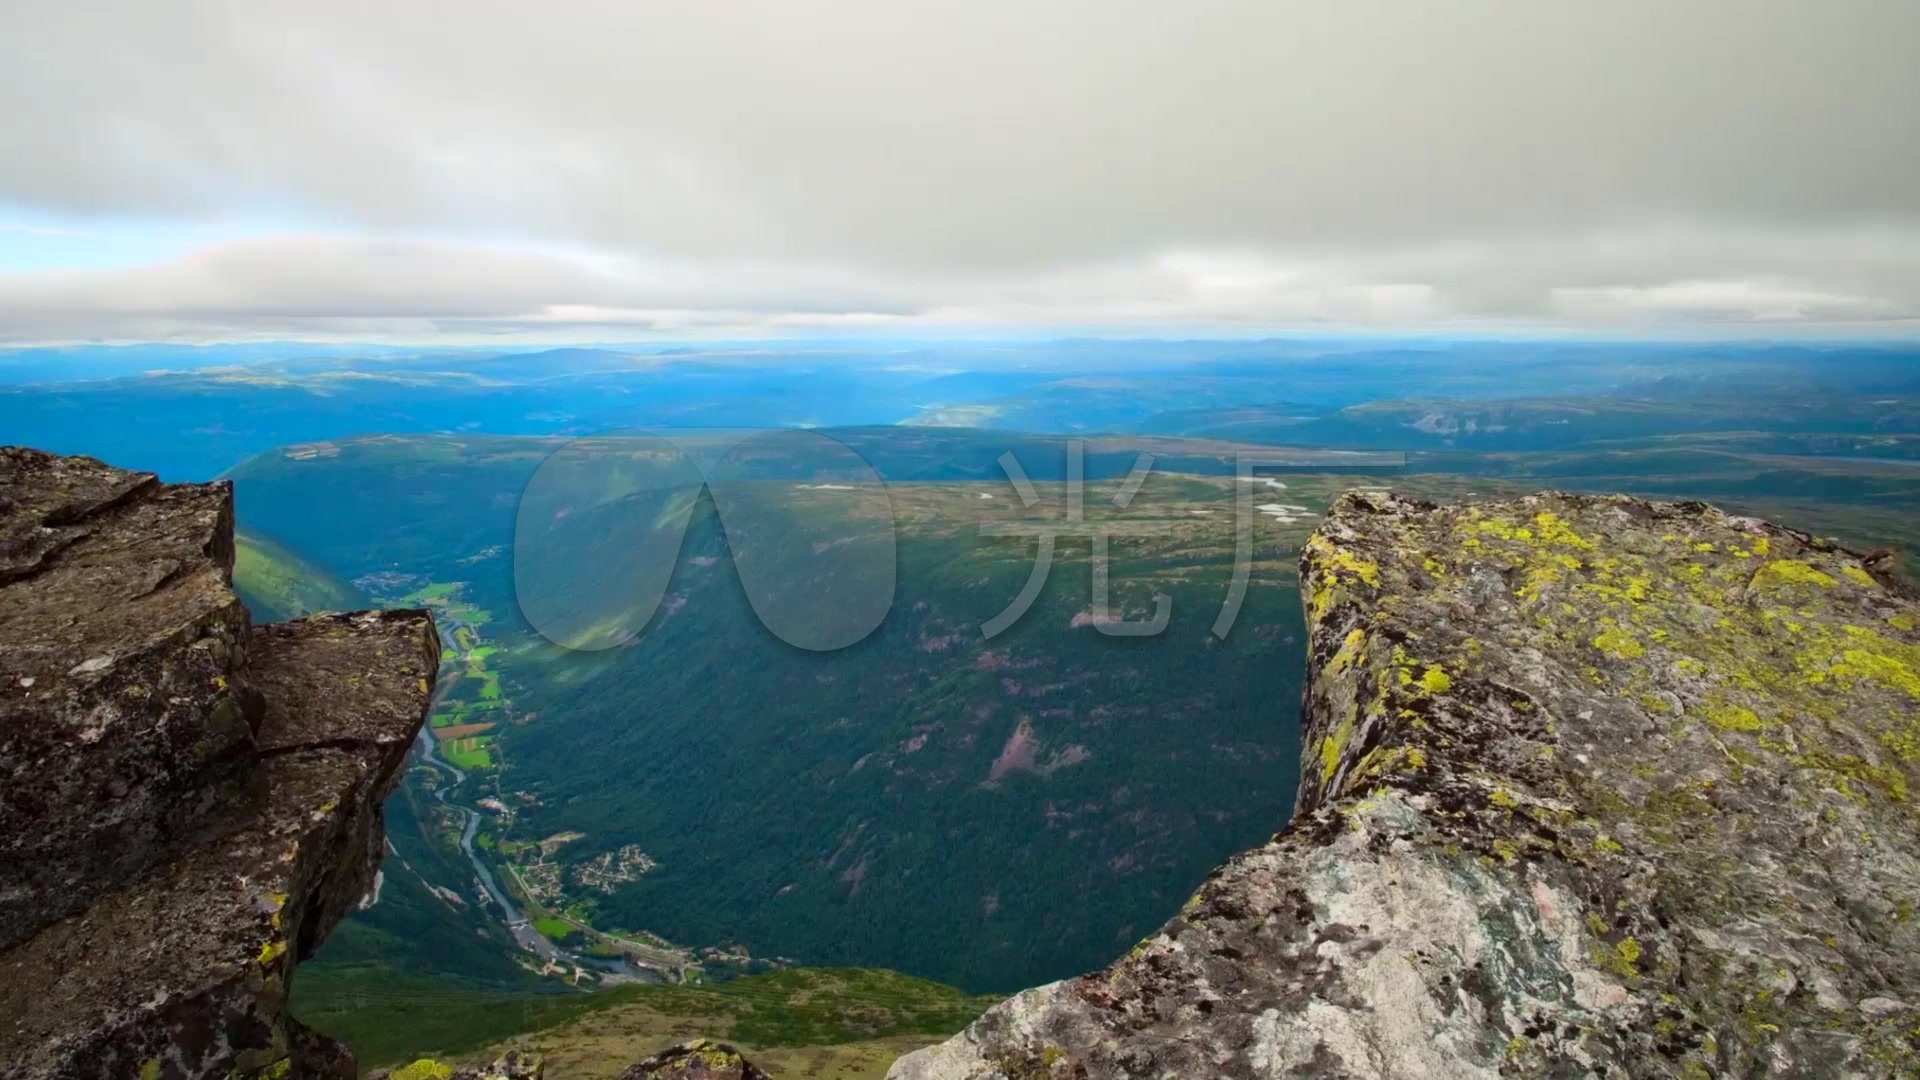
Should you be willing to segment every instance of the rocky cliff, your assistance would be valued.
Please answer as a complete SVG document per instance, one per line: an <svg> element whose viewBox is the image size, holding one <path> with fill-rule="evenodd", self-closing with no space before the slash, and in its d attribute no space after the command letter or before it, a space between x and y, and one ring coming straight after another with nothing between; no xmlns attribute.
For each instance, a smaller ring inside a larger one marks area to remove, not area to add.
<svg viewBox="0 0 1920 1080"><path fill-rule="evenodd" d="M1440 507L1388 496L1348 495L1336 506L1301 558L1313 667L1303 718L1305 760L1296 817L1268 843L1219 867L1171 922L1105 971L1016 995L949 1042L901 1059L893 1080L1072 1077L1920 1075L1920 837L1912 799L1920 790L1920 608L1873 557L1702 505L1546 495L1506 504Z"/></svg>
<svg viewBox="0 0 1920 1080"><path fill-rule="evenodd" d="M384 844L380 808L425 717L439 650L432 622L425 612L340 614L256 627L232 593L233 523L231 492L224 484L171 486L91 460L0 448L0 916L0 1077L353 1076L351 1056L288 1018L284 1005L295 962L307 956L368 889Z"/></svg>

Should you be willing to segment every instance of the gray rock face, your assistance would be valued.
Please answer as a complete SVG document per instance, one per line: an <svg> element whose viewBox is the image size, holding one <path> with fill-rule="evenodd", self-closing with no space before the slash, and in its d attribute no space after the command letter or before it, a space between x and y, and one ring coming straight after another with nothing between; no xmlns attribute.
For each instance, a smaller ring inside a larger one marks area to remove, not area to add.
<svg viewBox="0 0 1920 1080"><path fill-rule="evenodd" d="M4 796L13 821L42 822L45 835L29 838L78 891L49 898L17 839L0 871L0 896L11 898L9 946L0 947L0 1078L353 1076L352 1056L285 1016L292 965L312 952L369 888L384 845L380 810L428 709L439 649L426 612L357 613L254 628L227 588L232 559L230 495L224 485L172 488L88 461L2 450L9 530L0 553L0 652L6 770L21 782ZM45 852L53 837L65 838L69 852ZM132 748L161 759L142 764Z"/></svg>
<svg viewBox="0 0 1920 1080"><path fill-rule="evenodd" d="M249 618L229 588L234 527L227 485L170 486L84 458L64 458L16 448L0 448L0 948L4 948L239 821L254 797L247 768L257 710L233 675L242 664Z"/></svg>
<svg viewBox="0 0 1920 1080"><path fill-rule="evenodd" d="M1271 841L1216 870L1174 920L1104 972L1028 991L994 1008L959 1037L898 1061L893 1080L1071 1077L1912 1075L1920 1071L1920 830L1911 796L1920 780L1920 605L1874 562L1801 534L1699 505L1549 495L1503 504L1443 508L1388 496L1345 496L1301 557L1313 663L1302 723L1306 759L1296 817Z"/></svg>

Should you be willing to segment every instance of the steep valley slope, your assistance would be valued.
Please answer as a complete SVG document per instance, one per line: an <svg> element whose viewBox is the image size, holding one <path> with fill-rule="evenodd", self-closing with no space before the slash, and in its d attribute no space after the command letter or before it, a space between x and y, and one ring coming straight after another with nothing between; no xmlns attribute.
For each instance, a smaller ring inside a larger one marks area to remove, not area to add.
<svg viewBox="0 0 1920 1080"><path fill-rule="evenodd" d="M738 510L723 529L710 498L693 499L676 520L671 497L653 492L569 509L562 525L579 541L555 590L614 591L640 535L686 521L677 566L641 637L620 647L584 653L555 646L526 625L513 589L513 500L553 442L476 439L352 441L258 458L234 473L243 522L280 535L298 529L304 555L381 601L434 609L448 638L434 726L449 761L472 772L505 813L489 818L481 844L512 889L559 931L665 938L718 970L755 970L757 960L886 966L978 990L1009 989L1095 964L1159 920L1198 873L1267 832L1293 799L1298 670L1283 659L1301 649L1291 558L1321 503L1353 476L1263 480L1254 523L1252 572L1237 628L1223 640L1210 632L1231 584L1237 483L1231 476L1154 473L1124 513L1111 503L1121 479L1097 478L1085 498L1089 520L1150 521L1166 530L1144 542L1115 541L1111 579L1116 610L1150 610L1155 591L1173 598L1167 631L1149 638L1107 637L1090 625L1088 542L1063 540L1047 584L1024 619L990 641L979 630L1019 593L1034 564L1033 540L979 536L982 523L1064 519L1062 486L1042 480L1041 504L1028 511L1007 481L893 483L888 522L865 519L849 486L803 476L764 482L782 521L760 530L852 537L893 526L899 555L891 608L872 635L848 649L822 653L787 646L762 625L742 565Z"/></svg>

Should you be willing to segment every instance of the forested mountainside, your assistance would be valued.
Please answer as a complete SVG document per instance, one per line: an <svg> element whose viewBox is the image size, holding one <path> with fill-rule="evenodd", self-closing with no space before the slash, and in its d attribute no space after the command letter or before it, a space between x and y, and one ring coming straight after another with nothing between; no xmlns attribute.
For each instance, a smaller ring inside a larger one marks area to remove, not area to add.
<svg viewBox="0 0 1920 1080"><path fill-rule="evenodd" d="M606 588L623 577L621 539L686 523L677 568L642 637L625 647L582 653L557 647L527 627L513 591L513 493L552 446L507 439L353 441L259 458L233 473L245 521L273 532L310 517L305 555L384 602L429 605L446 631L446 672L432 724L448 761L475 774L506 812L490 817L478 840L505 880L539 909L597 930L811 964L878 964L984 991L1086 965L1143 930L1196 872L1266 832L1291 799L1294 762L1287 703L1299 697L1298 675L1267 659L1297 627L1297 593L1267 555L1282 532L1303 533L1308 516L1257 514L1261 557L1234 636L1209 633L1231 582L1235 480L1168 473L1150 478L1132 507L1171 528L1150 551L1116 545L1115 606L1136 608L1157 590L1174 598L1169 630L1154 639L1109 638L1088 625L1090 578L1085 541L1066 545L1029 616L991 642L978 629L1017 596L1034 563L1030 540L978 544L977 526L1023 512L1011 484L893 484L891 522L861 519L849 484L760 479L795 531L824 522L851 535L888 525L897 533L897 581L890 610L871 637L836 653L797 650L768 633L735 569L745 542L737 515L724 530L709 499L689 497L681 516L659 523L670 495L644 494L572 509L561 522L584 546L555 570L554 590ZM1104 478L1085 499L1107 517L1119 479ZM1060 893L1106 897L1100 905L1058 905ZM1302 498L1317 499L1333 485L1322 477Z"/></svg>

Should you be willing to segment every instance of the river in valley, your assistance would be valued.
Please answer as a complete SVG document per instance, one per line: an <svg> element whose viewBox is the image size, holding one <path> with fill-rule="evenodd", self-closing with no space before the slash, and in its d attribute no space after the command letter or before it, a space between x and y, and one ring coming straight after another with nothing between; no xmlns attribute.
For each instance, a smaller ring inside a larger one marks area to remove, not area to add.
<svg viewBox="0 0 1920 1080"><path fill-rule="evenodd" d="M438 755L436 741L424 726L418 736L418 753L424 763L450 776L452 781L438 786L435 791L436 799L465 816L459 843L484 894L498 909L511 936L520 947L546 960L601 972L604 981L662 983L667 981L660 973L624 958L589 956L560 948L536 930L476 853L474 842L482 820L480 812L451 800L448 796L467 781L467 774Z"/></svg>

